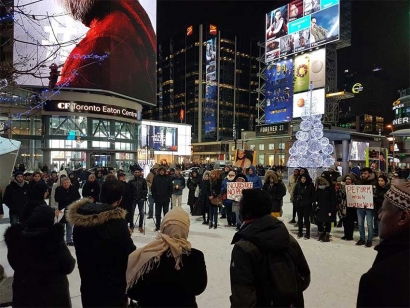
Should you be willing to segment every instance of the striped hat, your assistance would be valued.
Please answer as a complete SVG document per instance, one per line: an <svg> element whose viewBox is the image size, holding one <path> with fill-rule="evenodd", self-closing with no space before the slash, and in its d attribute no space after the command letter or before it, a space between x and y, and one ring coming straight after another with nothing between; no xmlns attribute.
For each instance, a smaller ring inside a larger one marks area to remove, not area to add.
<svg viewBox="0 0 410 308"><path fill-rule="evenodd" d="M410 183L408 182L404 182L406 183L401 183L393 186L393 184L391 187L386 193L384 197L391 203L397 207L403 210L410 210Z"/></svg>

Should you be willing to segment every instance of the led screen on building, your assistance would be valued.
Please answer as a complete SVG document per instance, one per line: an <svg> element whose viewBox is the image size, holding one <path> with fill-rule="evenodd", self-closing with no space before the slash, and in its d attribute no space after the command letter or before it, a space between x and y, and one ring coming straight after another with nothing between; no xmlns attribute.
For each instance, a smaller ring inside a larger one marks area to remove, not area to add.
<svg viewBox="0 0 410 308"><path fill-rule="evenodd" d="M265 40L266 48L265 63L271 62L279 58L283 57L331 42L339 40L339 33L340 29L339 20L339 0L295 0L270 12L266 16Z"/></svg>
<svg viewBox="0 0 410 308"><path fill-rule="evenodd" d="M139 149L144 149L148 143L149 149L153 149L156 151L178 151L178 128L174 127L170 127L149 125L141 125L138 127L139 139Z"/></svg>
<svg viewBox="0 0 410 308"><path fill-rule="evenodd" d="M310 53L306 53L295 57L294 62L295 69L294 70L294 92L297 93L307 91L309 90L309 84L312 82L314 89L325 87L326 73L326 52L325 48L321 48L323 49L316 50Z"/></svg>
<svg viewBox="0 0 410 308"><path fill-rule="evenodd" d="M266 99L265 108L265 124L283 122L292 120L293 98L293 89L294 67L293 59L287 59L268 65L266 72L266 84L265 101Z"/></svg>
<svg viewBox="0 0 410 308"><path fill-rule="evenodd" d="M14 8L14 36L15 40L14 53L14 66L19 84L24 85L42 86L53 88L55 81L49 84L50 66L54 65L60 71L56 74L56 87L62 87L96 89L118 93L147 104L156 105L156 0L146 0L89 1L67 0L18 0ZM88 2L93 3L90 7L85 7Z"/></svg>
<svg viewBox="0 0 410 308"><path fill-rule="evenodd" d="M325 114L325 91L323 87L322 89L312 90L312 96L310 92L306 92L294 94L293 99L293 118L297 118L301 116L304 111L304 108L310 108L310 114L314 115L317 114Z"/></svg>
<svg viewBox="0 0 410 308"><path fill-rule="evenodd" d="M206 62L206 85L205 94L204 109L204 119L205 139L215 139L216 135L216 117L217 95L217 55L218 45L217 38L215 37L206 41L206 48L205 52Z"/></svg>

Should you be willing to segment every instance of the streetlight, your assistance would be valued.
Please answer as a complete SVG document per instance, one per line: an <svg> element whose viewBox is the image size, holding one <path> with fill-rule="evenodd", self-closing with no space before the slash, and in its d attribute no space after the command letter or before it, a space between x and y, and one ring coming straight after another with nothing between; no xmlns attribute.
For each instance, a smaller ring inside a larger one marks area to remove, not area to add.
<svg viewBox="0 0 410 308"><path fill-rule="evenodd" d="M395 170L395 139L394 134L392 138L393 143L392 154L393 158L392 165L392 171L394 174ZM386 126L386 127L391 129L391 133L393 133L393 126L389 124L389 125Z"/></svg>

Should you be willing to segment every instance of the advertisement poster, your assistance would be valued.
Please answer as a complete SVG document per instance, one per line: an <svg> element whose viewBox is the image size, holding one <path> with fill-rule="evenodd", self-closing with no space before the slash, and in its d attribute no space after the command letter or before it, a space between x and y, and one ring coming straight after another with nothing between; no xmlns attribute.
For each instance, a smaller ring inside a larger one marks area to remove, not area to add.
<svg viewBox="0 0 410 308"><path fill-rule="evenodd" d="M310 83L312 83L315 89L321 88L325 86L326 76L326 50L327 49L323 48L318 50L295 57L294 82L294 92L296 93L308 91Z"/></svg>
<svg viewBox="0 0 410 308"><path fill-rule="evenodd" d="M370 147L366 148L366 167L370 167L372 170L385 172L386 173L388 172L387 167L388 169L388 165L386 160L388 156L388 149L384 148L376 147Z"/></svg>
<svg viewBox="0 0 410 308"><path fill-rule="evenodd" d="M373 190L372 185L346 185L346 195L347 207L362 208L374 209L373 196Z"/></svg>
<svg viewBox="0 0 410 308"><path fill-rule="evenodd" d="M266 89L265 96L266 100L265 109L265 124L281 122L291 121L292 117L293 101L293 87L294 65L293 59L287 59L269 65L266 70Z"/></svg>
<svg viewBox="0 0 410 308"><path fill-rule="evenodd" d="M253 150L249 150L237 149L235 153L235 161L234 166L237 167L244 168L248 168L256 163L256 152Z"/></svg>
<svg viewBox="0 0 410 308"><path fill-rule="evenodd" d="M65 87L76 88L97 89L117 93L147 104L156 105L156 9L157 1L147 0L119 0L101 16L100 1L89 1L88 7L81 1L67 0L63 1L47 0L18 0L18 8L14 12L14 67L18 84L59 88ZM50 82L49 78L52 65L58 70L55 81ZM95 20L91 28L90 20Z"/></svg>
<svg viewBox="0 0 410 308"><path fill-rule="evenodd" d="M242 196L242 190L247 189L252 189L253 187L253 183L251 182L228 182L227 185L227 199L239 201Z"/></svg>
<svg viewBox="0 0 410 308"><path fill-rule="evenodd" d="M217 43L217 37L210 39L206 42L206 49L205 53L206 61L206 90L205 88L204 114L205 139L215 139L216 135L216 117L215 112L217 104L217 52L218 48Z"/></svg>
<svg viewBox="0 0 410 308"><path fill-rule="evenodd" d="M335 41L339 39L340 26L339 15L339 0L295 0L286 5L273 10L266 15L266 29L265 41L266 51L265 62L268 63L283 57Z"/></svg>
<svg viewBox="0 0 410 308"><path fill-rule="evenodd" d="M310 114L313 115L320 114L324 114L325 110L325 91L323 87L322 89L312 90L312 98L310 92L306 92L295 94L293 98L293 118L301 117L304 111L304 108L308 108L310 110Z"/></svg>
<svg viewBox="0 0 410 308"><path fill-rule="evenodd" d="M138 128L139 140L139 144L138 149L145 149L148 142L148 148L157 151L178 151L178 128L174 127L154 126L148 125L140 125Z"/></svg>
<svg viewBox="0 0 410 308"><path fill-rule="evenodd" d="M363 142L351 140L350 145L349 160L354 161L365 161L366 159L366 151L369 146L369 143L367 142Z"/></svg>
<svg viewBox="0 0 410 308"><path fill-rule="evenodd" d="M309 76L310 68L310 55L311 54L308 53L295 57L294 62L294 67L295 65L294 72L294 91L295 93L308 91L310 82Z"/></svg>

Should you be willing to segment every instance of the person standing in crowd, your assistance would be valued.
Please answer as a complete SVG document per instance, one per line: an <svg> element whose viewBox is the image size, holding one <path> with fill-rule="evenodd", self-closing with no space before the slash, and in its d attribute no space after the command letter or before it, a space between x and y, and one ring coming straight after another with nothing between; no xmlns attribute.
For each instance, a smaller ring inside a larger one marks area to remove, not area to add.
<svg viewBox="0 0 410 308"><path fill-rule="evenodd" d="M209 226L210 230L212 228L217 229L218 219L218 209L219 209L218 205L216 205L212 204L212 199L216 198L221 194L221 190L222 184L217 170L212 170L210 174L210 194L208 198L211 200L209 207Z"/></svg>
<svg viewBox="0 0 410 308"><path fill-rule="evenodd" d="M220 177L222 183L226 178L231 170L232 170L230 166L226 165L224 168L223 172L221 172Z"/></svg>
<svg viewBox="0 0 410 308"><path fill-rule="evenodd" d="M226 199L222 201L226 211L227 225L228 227L235 226L236 226L236 216L234 212L233 214L232 207L232 200L226 198ZM222 183L222 187L221 192L223 195L227 194L228 187L228 183L233 183L236 175L234 171L230 171Z"/></svg>
<svg viewBox="0 0 410 308"><path fill-rule="evenodd" d="M101 169L97 169L96 174L96 180L99 185L100 185L100 189L101 187L104 182L104 178L103 171Z"/></svg>
<svg viewBox="0 0 410 308"><path fill-rule="evenodd" d="M271 216L272 205L270 196L265 190L245 189L242 193L242 197L240 201L240 214L244 222L240 229L234 236L232 242L234 246L231 257L230 274L231 290L232 294L230 298L231 307L304 307L303 291L310 285L310 270L303 253L297 241L291 236L283 223L276 218ZM280 291L285 291L287 297Z"/></svg>
<svg viewBox="0 0 410 308"><path fill-rule="evenodd" d="M161 212L163 212L164 217L169 209L169 204L173 189L171 178L166 174L166 168L162 166L158 170L158 174L154 176L154 177L151 189L155 204L155 209L156 227L155 231L159 231L161 222Z"/></svg>
<svg viewBox="0 0 410 308"><path fill-rule="evenodd" d="M378 236L379 232L379 226L380 222L379 215L382 205L384 198L385 193L389 190L391 186L386 176L385 175L382 175L378 176L377 181L376 188L374 192L374 214L375 212L374 219L374 236Z"/></svg>
<svg viewBox="0 0 410 308"><path fill-rule="evenodd" d="M262 183L261 179L258 175L254 166L251 166L248 170L247 181L253 183L253 188L256 189L262 189Z"/></svg>
<svg viewBox="0 0 410 308"><path fill-rule="evenodd" d="M232 200L232 210L235 215L236 227L236 231L239 231L240 228L242 223L239 211L239 203L240 199L238 196L236 199ZM240 173L241 174L236 174L235 179L234 177L234 182L247 182L247 179L245 175Z"/></svg>
<svg viewBox="0 0 410 308"><path fill-rule="evenodd" d="M198 200L200 189L201 182L201 178L200 178L197 170L193 170L191 173L189 178L187 182L187 186L189 191L188 196L188 200L187 204L189 205L191 215L193 212L193 207L196 203Z"/></svg>
<svg viewBox="0 0 410 308"><path fill-rule="evenodd" d="M132 299L138 301L138 305L142 307L197 307L197 305L195 297L203 292L207 285L207 272L204 258L204 254L200 251L191 247L191 243L187 240L189 232L190 222L188 213L180 207L176 207L165 215L158 238L152 242L130 254L128 260L127 277L128 289L128 296Z"/></svg>
<svg viewBox="0 0 410 308"><path fill-rule="evenodd" d="M316 193L315 197L317 204L318 211L317 212L317 221L318 231L320 232L318 240L322 242L330 242L330 237L332 217L336 212L337 199L336 194L335 188L332 182L329 171L324 171L316 180Z"/></svg>
<svg viewBox="0 0 410 308"><path fill-rule="evenodd" d="M262 189L267 192L270 196L272 200L272 204L271 215L275 217L280 217L281 215L281 210L282 206L283 198L286 194L286 187L281 183L279 183L279 179L277 174L276 173L271 171L272 172L267 172L265 175L264 184Z"/></svg>
<svg viewBox="0 0 410 308"><path fill-rule="evenodd" d="M308 174L305 174L300 177L300 181L298 182L293 190L293 200L294 206L297 210L298 222L298 238L303 238L303 228L305 225L306 231L304 239L310 239L310 216L312 209L312 205L314 201L314 186L312 180Z"/></svg>
<svg viewBox="0 0 410 308"><path fill-rule="evenodd" d="M88 178L88 180L84 185L82 189L82 197L90 199L91 203L95 203L99 202L100 189L100 185L96 182L96 177L94 174L90 174Z"/></svg>
<svg viewBox="0 0 410 308"><path fill-rule="evenodd" d="M359 286L357 302L357 307L410 307L410 298L409 294L410 286L410 196L410 183L400 183L393 186L386 192L379 217L380 219L380 228L379 235L383 241L374 248L378 253L372 266L368 272L362 275Z"/></svg>
<svg viewBox="0 0 410 308"><path fill-rule="evenodd" d="M33 171L31 170L26 170L23 174L24 181L27 181L25 182L30 183L32 180Z"/></svg>
<svg viewBox="0 0 410 308"><path fill-rule="evenodd" d="M203 218L203 225L208 225L210 220L209 213L209 209L211 205L211 203L209 197L211 193L210 180L210 171L206 171L203 173L202 180L200 186L200 190L199 201L201 205L201 211Z"/></svg>
<svg viewBox="0 0 410 308"><path fill-rule="evenodd" d="M50 192L53 186L53 184L57 182L58 178L57 172L53 170L53 172L52 170L49 179L48 177L47 183L50 188Z"/></svg>
<svg viewBox="0 0 410 308"><path fill-rule="evenodd" d="M39 205L33 209L26 221L25 224L14 224L7 229L4 236L8 251L7 257L10 265L14 271L13 292L13 307L71 307L71 301L67 276L75 269L75 261L64 242L64 227L60 224L54 224L55 215L53 209L46 205Z"/></svg>
<svg viewBox="0 0 410 308"><path fill-rule="evenodd" d="M153 218L154 200L151 189L153 181L154 176L157 175L159 166L160 165L156 163L150 171L146 178L147 186L149 190L148 195L148 209L149 207L148 215L148 219L149 219Z"/></svg>
<svg viewBox="0 0 410 308"><path fill-rule="evenodd" d="M41 181L40 181L30 189L30 196L27 203L25 205L23 209L20 222L22 223L26 223L28 218L30 217L33 211L36 207L40 205L44 205L48 206L45 200L48 197L49 193L49 188L47 184Z"/></svg>
<svg viewBox="0 0 410 308"><path fill-rule="evenodd" d="M341 186L337 192L337 197L339 209L341 212L344 231L344 236L341 238L342 240L351 241L353 240L354 228L354 223L357 218L356 207L347 207L346 186L353 185L357 185L357 179L354 173L349 173L342 178Z"/></svg>
<svg viewBox="0 0 410 308"><path fill-rule="evenodd" d="M144 216L144 203L147 198L148 193L148 189L146 180L142 176L141 170L142 171L141 167L137 166L134 170L134 178L128 182L132 191L133 201L131 216L132 217L130 227L130 232L132 233L134 229L134 221L135 210L138 205L139 212L139 224L138 229L140 233L144 232L143 226Z"/></svg>
<svg viewBox="0 0 410 308"><path fill-rule="evenodd" d="M74 246L72 237L73 227L66 219L66 214L68 206L72 203L80 199L81 197L78 190L75 186L71 185L70 179L67 177L63 177L61 180L61 186L57 187L55 193L55 201L58 202L58 214L61 214L63 210L63 218L58 222L66 226L66 242L68 246Z"/></svg>
<svg viewBox="0 0 410 308"><path fill-rule="evenodd" d="M128 225L130 234L134 233L133 232L133 227L131 230L131 226L134 226L134 216L132 212L133 208L134 199L133 194L130 183L126 183L126 174L122 171L118 171L117 176L118 180L123 183L124 187L124 193L119 206L127 212L126 216L126 220Z"/></svg>
<svg viewBox="0 0 410 308"><path fill-rule="evenodd" d="M80 184L78 180L77 176L75 172L70 172L68 176L70 180L72 185L78 189L80 189Z"/></svg>
<svg viewBox="0 0 410 308"><path fill-rule="evenodd" d="M29 189L29 183L25 182L23 176L23 172L17 171L14 175L14 179L6 188L4 193L3 202L9 209L10 224L12 225L18 223L19 219L21 219L21 215L25 205L28 201Z"/></svg>
<svg viewBox="0 0 410 308"><path fill-rule="evenodd" d="M294 196L293 192L297 182L299 175L299 168L295 168L293 172L293 175L290 176L288 182L288 192L290 195L290 201L293 203L292 220L288 222L290 223L296 223L296 220L295 220L297 212L296 208L294 204Z"/></svg>
<svg viewBox="0 0 410 308"><path fill-rule="evenodd" d="M179 167L176 167L174 175L171 176L171 178L173 186L172 198L171 207L172 208L176 206L182 206L182 196L183 190L185 187L185 179L181 174L180 170L181 171Z"/></svg>
<svg viewBox="0 0 410 308"><path fill-rule="evenodd" d="M58 202L55 201L55 192L57 187L61 186L61 182L62 178L67 177L67 173L64 169L62 172L61 170L58 176L58 180L53 184L51 191L49 202L50 206L55 210L58 211Z"/></svg>
<svg viewBox="0 0 410 308"><path fill-rule="evenodd" d="M126 211L119 207L124 194L124 184L115 179L104 182L101 188L100 203L91 203L87 197L70 205L66 216L70 224L74 225L74 240L79 272L81 279L81 298L83 307L125 307L126 301L126 271L129 254L136 249L129 232L126 220Z"/></svg>
<svg viewBox="0 0 410 308"><path fill-rule="evenodd" d="M49 171L49 168L47 164L44 164L41 170L43 173L47 173L48 175Z"/></svg>
<svg viewBox="0 0 410 308"><path fill-rule="evenodd" d="M372 247L373 235L374 213L374 209L364 208L357 208L357 215L360 238L356 245L359 246ZM362 174L359 180L359 185L371 185L374 193L374 189L375 191L377 181L376 180L375 175L372 169L367 167L361 169ZM368 230L368 237L366 242L365 230L364 225L365 219L366 219Z"/></svg>

